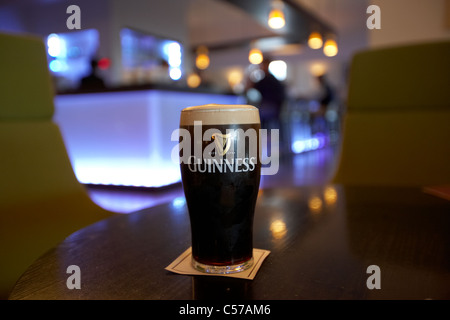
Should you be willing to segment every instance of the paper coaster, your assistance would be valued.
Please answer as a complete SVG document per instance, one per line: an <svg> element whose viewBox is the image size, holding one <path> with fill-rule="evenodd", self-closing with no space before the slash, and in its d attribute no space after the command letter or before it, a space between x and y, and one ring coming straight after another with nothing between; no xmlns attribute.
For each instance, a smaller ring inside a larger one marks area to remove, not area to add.
<svg viewBox="0 0 450 320"><path fill-rule="evenodd" d="M179 274L188 275L196 275L217 276L221 276L253 280L265 258L271 253L267 250L257 249L253 249L253 253L254 263L252 267L244 271L236 273L228 274L213 274L201 272L193 268L191 261L192 258L191 247L190 247L184 252L169 265L165 269L172 272Z"/></svg>

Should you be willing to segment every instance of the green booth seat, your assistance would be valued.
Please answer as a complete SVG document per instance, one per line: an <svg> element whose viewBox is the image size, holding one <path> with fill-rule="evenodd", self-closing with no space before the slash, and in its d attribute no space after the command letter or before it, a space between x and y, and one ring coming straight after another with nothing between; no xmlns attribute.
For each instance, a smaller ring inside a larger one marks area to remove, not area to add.
<svg viewBox="0 0 450 320"><path fill-rule="evenodd" d="M54 110L51 78L47 67L46 50L42 39L33 36L0 34L0 196L0 298L6 299L13 286L20 276L33 261L71 234L84 227L114 214L97 206L90 198L83 185L78 182L72 168L59 128L52 120Z"/></svg>
<svg viewBox="0 0 450 320"><path fill-rule="evenodd" d="M337 170L332 182L351 185L418 186L450 184L450 41L443 41L369 50L357 53L354 57L351 65L346 113L344 119L342 145Z"/></svg>

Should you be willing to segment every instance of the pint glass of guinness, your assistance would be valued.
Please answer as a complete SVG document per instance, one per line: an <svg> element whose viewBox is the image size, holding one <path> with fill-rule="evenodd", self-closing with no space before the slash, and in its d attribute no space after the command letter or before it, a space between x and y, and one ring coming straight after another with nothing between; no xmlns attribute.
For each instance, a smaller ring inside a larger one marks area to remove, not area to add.
<svg viewBox="0 0 450 320"><path fill-rule="evenodd" d="M181 113L180 128L186 135L180 136L180 142L185 148L180 148L180 161L182 181L191 223L192 249L192 261L194 268L203 272L220 274L240 272L250 267L253 263L253 231L253 216L259 188L261 165L258 151L260 122L258 109L248 105L204 105L183 109Z"/></svg>

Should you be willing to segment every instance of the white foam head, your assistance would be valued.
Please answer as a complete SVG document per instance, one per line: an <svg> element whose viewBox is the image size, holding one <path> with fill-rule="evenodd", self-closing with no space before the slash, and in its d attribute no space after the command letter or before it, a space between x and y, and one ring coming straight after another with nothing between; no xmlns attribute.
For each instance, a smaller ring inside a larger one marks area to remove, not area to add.
<svg viewBox="0 0 450 320"><path fill-rule="evenodd" d="M259 111L256 107L249 105L234 105L212 104L206 104L208 105L194 106L183 109L181 113L180 126L193 125L195 121L202 121L202 125L215 125L238 124L255 124L260 123Z"/></svg>

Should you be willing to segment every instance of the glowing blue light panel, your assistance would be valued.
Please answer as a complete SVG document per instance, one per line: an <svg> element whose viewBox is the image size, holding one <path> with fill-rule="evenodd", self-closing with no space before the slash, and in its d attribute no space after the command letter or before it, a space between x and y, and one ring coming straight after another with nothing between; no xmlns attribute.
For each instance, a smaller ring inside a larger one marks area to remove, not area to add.
<svg viewBox="0 0 450 320"><path fill-rule="evenodd" d="M124 69L132 72L138 70L145 73L151 74L158 70L166 69L166 76L169 76L171 80L175 81L181 79L183 72L182 60L183 56L183 50L182 45L178 42L173 40L127 28L125 28L120 31L122 52L122 65ZM157 82L159 79L153 79Z"/></svg>
<svg viewBox="0 0 450 320"><path fill-rule="evenodd" d="M171 140L172 131L179 127L180 113L184 107L211 103L226 104L240 104L245 103L240 96L157 90L143 90L141 91L112 92L84 94L60 95L55 98L55 115L54 120L60 127L73 168L80 183L91 184L126 186L157 187L178 183L181 179L179 164L172 162L171 151L178 143Z"/></svg>
<svg viewBox="0 0 450 320"><path fill-rule="evenodd" d="M87 29L68 33L52 34L48 35L46 43L47 49L49 68L52 73L60 79L64 79L68 87L74 88L78 87L79 82L82 77L88 75L91 70L90 60L96 56L99 43L99 34L97 30L93 29Z"/></svg>

